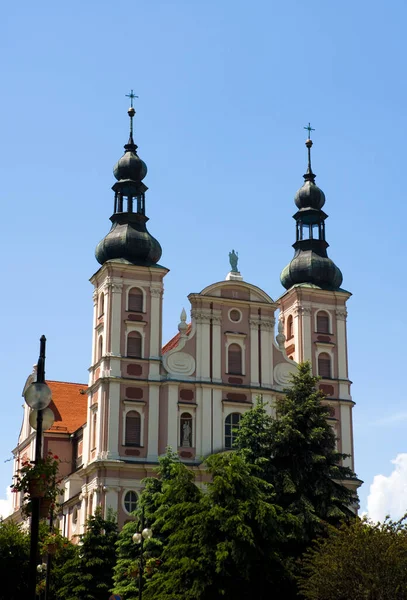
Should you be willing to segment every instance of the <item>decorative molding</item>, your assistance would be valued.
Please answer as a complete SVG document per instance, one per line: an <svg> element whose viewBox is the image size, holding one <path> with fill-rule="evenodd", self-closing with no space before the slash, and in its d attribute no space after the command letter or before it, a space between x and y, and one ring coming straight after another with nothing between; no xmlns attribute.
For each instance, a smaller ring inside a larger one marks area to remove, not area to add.
<svg viewBox="0 0 407 600"><path fill-rule="evenodd" d="M212 315L211 318L213 324L216 325L221 325L222 321L222 317L219 315Z"/></svg>
<svg viewBox="0 0 407 600"><path fill-rule="evenodd" d="M335 312L337 320L341 320L346 321L347 315L348 314L346 309L336 309Z"/></svg>
<svg viewBox="0 0 407 600"><path fill-rule="evenodd" d="M294 316L299 316L297 315L306 316L310 316L311 314L311 309L312 308L299 305L295 305L293 309Z"/></svg>
<svg viewBox="0 0 407 600"><path fill-rule="evenodd" d="M251 329L256 329L259 327L264 331L270 331L274 329L275 325L275 320L274 318L270 319L266 319L262 320L257 317L250 317L249 320L249 324Z"/></svg>
<svg viewBox="0 0 407 600"><path fill-rule="evenodd" d="M195 359L191 355L184 352L176 352L164 355L163 360L163 364L165 369L171 374L177 375L190 376L195 370Z"/></svg>
<svg viewBox="0 0 407 600"><path fill-rule="evenodd" d="M281 363L277 364L274 369L274 380L276 384L283 387L288 387L291 383L291 375L295 374L297 370L296 364L290 364L290 360L289 362Z"/></svg>
<svg viewBox="0 0 407 600"><path fill-rule="evenodd" d="M194 308L191 312L191 317L198 323L208 323L211 321L212 317L211 313L208 313L200 311Z"/></svg>
<svg viewBox="0 0 407 600"><path fill-rule="evenodd" d="M116 282L113 278L109 277L107 277L104 284L103 289L107 289L107 290L112 292L113 293L121 293L123 288L123 283L119 282Z"/></svg>
<svg viewBox="0 0 407 600"><path fill-rule="evenodd" d="M161 288L151 287L150 286L150 291L151 297L158 297L158 298L162 296L163 295L163 291Z"/></svg>
<svg viewBox="0 0 407 600"><path fill-rule="evenodd" d="M93 293L92 295L94 304L97 304L98 300L99 293L97 289L94 289Z"/></svg>

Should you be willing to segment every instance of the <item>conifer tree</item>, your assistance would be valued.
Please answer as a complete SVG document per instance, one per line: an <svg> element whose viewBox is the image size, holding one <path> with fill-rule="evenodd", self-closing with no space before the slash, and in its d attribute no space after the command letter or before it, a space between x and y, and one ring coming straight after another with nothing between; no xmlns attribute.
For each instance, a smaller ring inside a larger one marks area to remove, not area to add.
<svg viewBox="0 0 407 600"><path fill-rule="evenodd" d="M270 423L270 469L268 473L269 480L273 485L276 495L276 502L285 510L301 520L303 541L307 544L323 531L326 523L338 526L342 520L355 517L351 509L357 498L351 488L344 485L354 479L355 475L350 468L342 465L347 456L336 451L336 442L333 430L327 419L329 415L328 407L321 403L325 397L317 387L319 378L312 375L309 362L298 365L298 372L292 378L292 386L285 390L285 395L276 402L276 419Z"/></svg>
<svg viewBox="0 0 407 600"><path fill-rule="evenodd" d="M135 600L138 596L138 575L137 571L140 567L140 547L132 541L133 534L142 530L143 526L151 528L154 536L144 542L143 559L144 565L153 562L155 572L161 563L162 554L167 544L171 524L167 520L166 515L169 508L173 507L177 510L182 511L186 501L194 501L201 493L193 482L193 474L180 462L177 454L168 448L165 455L159 458L159 465L157 469L157 476L147 478L142 482L145 486L141 495L138 508L134 513L136 520L125 525L120 533L117 545L117 561L114 572L114 591L129 600ZM153 568L144 571L144 586L147 591Z"/></svg>
<svg viewBox="0 0 407 600"><path fill-rule="evenodd" d="M163 533L169 533L168 542L162 555L163 561L161 568L154 574L147 586L145 594L146 600L217 600L222 598L247 599L255 597L260 600L270 598L276 578L281 580L282 565L278 552L279 541L283 533L282 523L286 518L273 502L271 486L258 476L257 467L250 465L240 456L232 451L208 457L207 468L212 480L207 485L207 490L193 500L176 503L161 511ZM177 497L179 491L170 490L175 480L168 485L168 493Z"/></svg>
<svg viewBox="0 0 407 600"><path fill-rule="evenodd" d="M106 519L103 518L101 508L97 507L95 514L89 517L86 524L86 532L81 537L78 551L65 564L65 573L62 578L64 584L59 593L58 597L62 600L106 600L113 588L113 571L116 560L116 543L118 536L118 527L114 516L111 512Z"/></svg>

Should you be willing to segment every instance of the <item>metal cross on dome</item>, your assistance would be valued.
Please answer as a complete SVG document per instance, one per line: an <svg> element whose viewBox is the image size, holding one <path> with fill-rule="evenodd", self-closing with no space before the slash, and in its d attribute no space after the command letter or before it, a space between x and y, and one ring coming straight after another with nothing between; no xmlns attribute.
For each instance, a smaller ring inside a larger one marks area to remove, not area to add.
<svg viewBox="0 0 407 600"><path fill-rule="evenodd" d="M308 123L308 126L304 127L308 132L308 137L309 139L311 135L311 131L315 131L315 129L311 127L310 123Z"/></svg>
<svg viewBox="0 0 407 600"><path fill-rule="evenodd" d="M134 94L133 90L133 88L129 94L126 94L126 97L129 97L131 100L131 108L133 108L133 100L134 98L138 98L138 96Z"/></svg>

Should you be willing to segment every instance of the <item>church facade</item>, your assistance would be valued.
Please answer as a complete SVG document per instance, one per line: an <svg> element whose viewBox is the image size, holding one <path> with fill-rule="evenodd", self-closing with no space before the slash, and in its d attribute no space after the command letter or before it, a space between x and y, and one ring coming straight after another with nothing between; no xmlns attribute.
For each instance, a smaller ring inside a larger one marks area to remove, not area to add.
<svg viewBox="0 0 407 600"><path fill-rule="evenodd" d="M327 255L325 232L324 194L316 185L311 166L311 140L307 140L308 166L303 185L295 196L295 256L281 274L281 281L286 290L277 301L255 285L245 281L238 270L238 257L234 250L229 254L231 270L224 281L216 282L189 296L190 317L182 310L177 335L162 346L162 310L164 279L168 269L160 265L161 246L147 229L145 177L148 169L139 156L133 138L134 107L128 110L130 121L130 136L123 155L114 167L114 206L111 229L97 246L96 257L100 266L90 280L93 286L92 360L88 385L49 381L53 396L54 423L44 434L44 452L51 450L60 456L64 487L60 525L62 532L70 538L82 533L88 516L99 506L116 511L120 527L130 519L145 477L153 474L159 457L169 445L194 470L198 483L202 477L200 466L205 456L233 447L234 435L242 415L261 395L271 415L275 401L287 386L298 361L310 360L314 373L321 376L320 386L325 394L339 450L348 455L347 465L354 469L351 384L348 375L346 327L346 303L351 294L341 288L343 274ZM16 471L23 460L34 458L34 433L29 421L29 409L25 406L22 429L14 453ZM14 517L19 518L21 497L14 494ZM36 380L33 372L26 385Z"/></svg>

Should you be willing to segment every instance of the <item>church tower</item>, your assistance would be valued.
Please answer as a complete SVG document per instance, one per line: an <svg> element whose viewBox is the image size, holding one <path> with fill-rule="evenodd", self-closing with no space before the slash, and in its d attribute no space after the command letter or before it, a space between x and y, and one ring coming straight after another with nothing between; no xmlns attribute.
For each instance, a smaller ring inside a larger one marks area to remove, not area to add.
<svg viewBox="0 0 407 600"><path fill-rule="evenodd" d="M281 282L287 291L280 297L280 321L283 325L286 338L285 346L288 357L297 362L311 361L313 373L321 377L320 388L326 395L330 410L330 420L336 434L338 450L350 456L344 463L354 470L354 458L352 416L353 404L348 369L346 322L347 315L346 302L352 294L341 287L343 277L340 270L327 255L328 244L325 233L325 222L328 216L322 209L325 203L325 194L315 183L316 176L311 168L311 149L313 144L310 138L305 142L308 152L308 169L304 176L304 183L295 196L295 203L298 209L293 217L296 223L296 240L293 245L295 252L294 257L281 273ZM361 482L355 482L355 488Z"/></svg>
<svg viewBox="0 0 407 600"><path fill-rule="evenodd" d="M126 481L134 488L134 480L141 480L146 476L146 464L156 462L158 456L160 359L162 342L162 307L163 279L168 270L158 264L162 251L159 242L148 232L145 197L147 188L143 181L147 173L147 165L139 158L133 136L133 121L135 113L132 100L135 96L131 93L131 106L128 111L130 119L130 136L123 155L112 170L117 181L113 186L114 196L114 211L110 219L112 223L110 231L97 245L95 255L101 267L92 277L94 306L92 356L88 391L87 442L84 453L88 471L87 483L83 488L83 495L88 497L95 492L98 504L118 510L126 493ZM88 507L84 512L89 515L93 506Z"/></svg>

